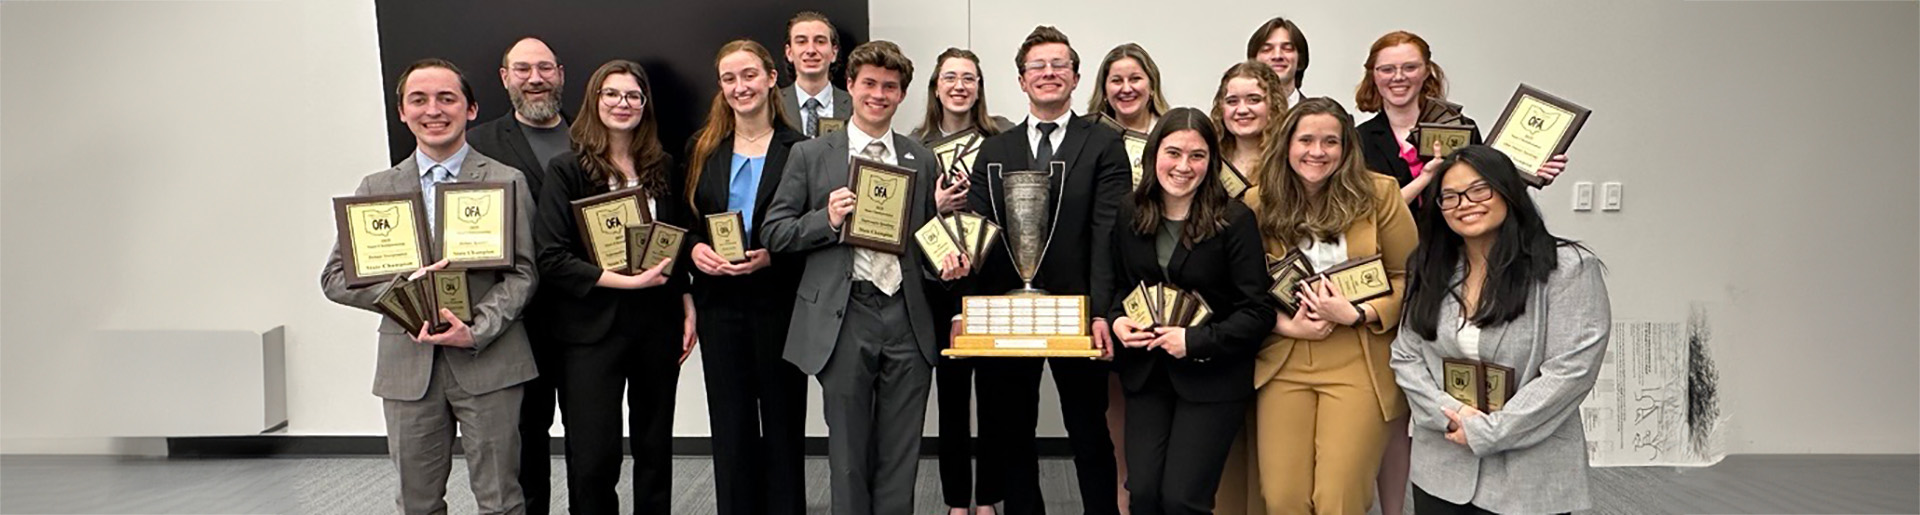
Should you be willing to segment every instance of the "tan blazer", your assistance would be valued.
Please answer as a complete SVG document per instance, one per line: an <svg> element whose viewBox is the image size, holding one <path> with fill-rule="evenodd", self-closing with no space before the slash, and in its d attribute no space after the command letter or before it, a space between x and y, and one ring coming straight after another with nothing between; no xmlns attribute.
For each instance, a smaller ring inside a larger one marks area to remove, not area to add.
<svg viewBox="0 0 1920 515"><path fill-rule="evenodd" d="M1396 335L1402 297L1405 287L1405 265L1417 242L1417 235L1409 209L1400 197L1398 185L1393 178L1369 172L1375 198L1375 208L1354 221L1345 234L1348 257L1355 258L1381 254L1394 294L1365 302L1379 318L1364 331L1338 326L1325 341L1304 342L1274 334L1267 335L1256 358L1253 387L1259 388L1277 376L1295 345L1361 345L1384 420L1391 420L1407 415L1407 406L1390 368L1390 346ZM1264 234L1266 251L1272 256L1283 256L1292 249L1294 242L1282 242ZM1260 187L1254 185L1242 198L1257 213L1264 213L1260 200Z"/></svg>

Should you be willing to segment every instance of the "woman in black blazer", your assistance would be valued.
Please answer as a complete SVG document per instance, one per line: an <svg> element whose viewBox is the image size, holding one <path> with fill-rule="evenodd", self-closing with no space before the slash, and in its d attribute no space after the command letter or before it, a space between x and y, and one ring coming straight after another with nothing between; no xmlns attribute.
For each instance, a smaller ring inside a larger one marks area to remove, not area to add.
<svg viewBox="0 0 1920 515"><path fill-rule="evenodd" d="M1423 172L1443 156L1433 155L1432 149L1414 149L1419 137L1418 123L1441 123L1472 126L1470 144L1483 144L1481 131L1473 119L1462 115L1462 106L1447 101L1446 80L1444 70L1431 59L1431 49L1426 40L1410 32L1396 31L1382 36L1373 43L1365 66L1366 74L1357 87L1356 108L1363 112L1379 112L1375 117L1357 126L1366 163L1371 170L1394 177L1402 187L1402 198L1411 203L1431 179ZM1565 155L1556 155L1534 172L1548 184L1563 171L1567 161ZM1431 155L1429 160L1421 161L1418 156L1424 154Z"/></svg>
<svg viewBox="0 0 1920 515"><path fill-rule="evenodd" d="M1255 218L1246 206L1229 199L1212 171L1221 165L1218 140L1208 115L1194 108L1177 108L1168 113L1151 134L1143 165L1154 171L1131 196L1132 207L1122 209L1112 237L1117 284L1111 312L1116 340L1122 344L1114 357L1127 395L1126 450L1132 514L1210 513L1230 445L1242 425L1252 392L1254 356L1274 317L1261 237ZM1190 327L1148 327L1152 322L1127 316L1125 297L1142 284L1162 284L1200 295L1213 312L1206 320Z"/></svg>
<svg viewBox="0 0 1920 515"><path fill-rule="evenodd" d="M591 260L579 231L571 201L619 189L638 188L646 193L646 207L657 221L687 227L686 203L679 195L674 164L658 141L651 88L644 70L632 61L614 60L600 67L589 81L578 119L571 127L573 150L551 159L536 208L536 240L543 306L539 330L562 347L560 395L566 440L570 509L575 514L615 513L620 509L616 490L622 458L621 397L626 396L633 460L633 506L640 513L667 513L671 483L671 431L679 363L692 348L694 317L687 291L688 279L684 253L636 275L602 269Z"/></svg>
<svg viewBox="0 0 1920 515"><path fill-rule="evenodd" d="M799 256L770 254L753 234L761 226L784 169L790 146L807 138L788 124L776 84L778 71L766 49L752 40L735 40L724 45L715 57L719 88L704 126L689 143L689 169L684 187L694 215L687 240L694 275L693 294L697 311L713 443L717 514L801 514L805 509L803 460L806 375L782 358L793 301L804 263ZM713 250L705 216L733 211L741 213L747 260L732 264Z"/></svg>
<svg viewBox="0 0 1920 515"><path fill-rule="evenodd" d="M993 515L993 505L1003 500L1004 481L995 476L980 473L976 484L971 412L974 368L970 360L941 357L936 368L939 446L938 459L943 498L949 508L948 515ZM966 49L948 48L936 58L936 70L928 79L927 106L922 124L910 134L926 145L968 130L976 131L981 139L1011 129L1013 124L1004 118L990 115L984 97L983 78L976 53ZM934 315L936 335L946 335L951 346L952 320L948 315L959 310L960 291L929 292L927 302ZM944 184L936 190L936 207L941 214L970 210L967 204L968 170L962 167L952 185ZM983 471L996 467L994 449L979 448Z"/></svg>

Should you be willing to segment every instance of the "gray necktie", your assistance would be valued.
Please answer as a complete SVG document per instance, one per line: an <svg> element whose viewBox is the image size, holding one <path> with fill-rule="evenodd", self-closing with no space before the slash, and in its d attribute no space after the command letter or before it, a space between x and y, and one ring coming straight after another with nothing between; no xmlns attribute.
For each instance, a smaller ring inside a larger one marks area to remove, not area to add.
<svg viewBox="0 0 1920 515"><path fill-rule="evenodd" d="M890 297L899 290L902 280L900 264L897 256L860 247L855 249L855 278L868 280ZM875 140L863 148L861 154L870 159L886 162L887 150L883 142ZM864 193L856 190L855 195Z"/></svg>
<svg viewBox="0 0 1920 515"><path fill-rule="evenodd" d="M808 98L802 106L801 111L803 122L803 130L806 136L815 138L818 134L818 113L815 111L822 106L817 98Z"/></svg>
<svg viewBox="0 0 1920 515"><path fill-rule="evenodd" d="M425 203L426 213L431 229L437 228L439 214L436 209L437 197L436 191L438 184L448 182L451 178L451 171L443 166L437 164L430 168L423 182L423 199Z"/></svg>

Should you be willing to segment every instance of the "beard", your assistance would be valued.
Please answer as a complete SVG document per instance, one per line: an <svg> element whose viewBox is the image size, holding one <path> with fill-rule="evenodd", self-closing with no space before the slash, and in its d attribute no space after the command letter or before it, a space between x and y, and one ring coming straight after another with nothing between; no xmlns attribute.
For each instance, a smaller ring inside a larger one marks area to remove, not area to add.
<svg viewBox="0 0 1920 515"><path fill-rule="evenodd" d="M550 89L544 99L528 100L520 89L509 89L511 103L516 113L529 120L540 122L551 120L559 115L561 103L557 89Z"/></svg>

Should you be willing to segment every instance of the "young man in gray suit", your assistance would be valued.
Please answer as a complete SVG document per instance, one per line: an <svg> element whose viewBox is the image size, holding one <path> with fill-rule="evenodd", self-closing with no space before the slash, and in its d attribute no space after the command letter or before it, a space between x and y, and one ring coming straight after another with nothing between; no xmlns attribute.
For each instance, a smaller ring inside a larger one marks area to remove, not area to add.
<svg viewBox="0 0 1920 515"><path fill-rule="evenodd" d="M513 263L509 269L467 271L473 324L467 325L443 308L438 314L451 328L437 333L426 327L407 328L383 317L379 327L374 394L383 399L389 451L399 472L398 508L405 514L445 513L444 495L452 461L451 443L457 431L465 451L473 493L481 514L523 514L523 497L517 480L520 440L517 430L523 383L537 376L526 335L517 319L533 290L535 269L530 222L531 199L521 172L470 149L465 142L465 125L478 114L469 86L454 64L431 58L412 64L399 78L400 116L418 140L415 154L392 168L363 178L355 195L422 193L430 227L438 225L432 205L437 185L457 181L512 182L519 209L513 215ZM381 286L347 287L340 248L334 248L320 276L325 296L338 304L373 311ZM413 274L445 268L443 259Z"/></svg>
<svg viewBox="0 0 1920 515"><path fill-rule="evenodd" d="M830 70L837 57L838 47L837 32L826 15L813 11L803 11L796 14L789 20L784 51L785 57L793 67L795 79L791 91L782 95L785 110L792 115L788 120L807 137L817 137L821 135L819 119L828 118L847 121L853 111L852 98L847 91L833 86L830 81Z"/></svg>
<svg viewBox="0 0 1920 515"><path fill-rule="evenodd" d="M855 193L848 188L850 158L860 156L911 169L915 173L904 230L911 232L935 216L933 193L939 172L935 155L912 138L890 131L892 118L912 76L912 64L892 42L876 41L857 46L848 59L855 109L848 129L794 145L768 213L761 238L774 253L805 253L806 267L797 292L784 357L818 380L824 392L825 418L829 427L829 457L833 513L844 515L901 514L913 512L913 488L931 373L939 351L932 318L952 315L929 312L925 291L967 275L966 260L949 256L938 271L927 270L918 245L910 241L899 255L838 244L840 231L855 205Z"/></svg>

